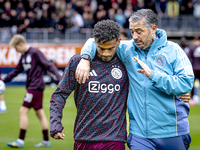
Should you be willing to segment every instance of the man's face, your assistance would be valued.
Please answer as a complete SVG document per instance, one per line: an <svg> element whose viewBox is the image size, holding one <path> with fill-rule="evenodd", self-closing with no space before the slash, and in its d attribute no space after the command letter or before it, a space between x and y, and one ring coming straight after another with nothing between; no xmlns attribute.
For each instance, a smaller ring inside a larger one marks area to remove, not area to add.
<svg viewBox="0 0 200 150"><path fill-rule="evenodd" d="M121 40L120 38L118 41L116 39L109 41L104 43L103 44L101 40L98 44L95 39L95 43L97 47L97 51L98 57L99 57L104 61L110 61L112 59L116 52L117 48L117 47L120 43L120 39Z"/></svg>
<svg viewBox="0 0 200 150"><path fill-rule="evenodd" d="M153 27L149 30L144 24L142 20L141 21L135 22L130 22L129 27L132 35L132 39L133 38L135 42L139 49L143 50L148 47L148 46L152 44L153 40L153 37L155 37L155 33L157 28L157 26L151 26Z"/></svg>
<svg viewBox="0 0 200 150"><path fill-rule="evenodd" d="M25 44L24 43L20 43L18 44L13 48L15 48L17 52L21 53L25 52Z"/></svg>

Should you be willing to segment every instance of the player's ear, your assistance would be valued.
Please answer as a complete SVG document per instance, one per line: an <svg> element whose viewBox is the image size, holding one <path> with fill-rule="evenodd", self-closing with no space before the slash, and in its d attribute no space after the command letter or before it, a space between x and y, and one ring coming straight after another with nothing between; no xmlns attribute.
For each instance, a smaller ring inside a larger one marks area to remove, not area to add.
<svg viewBox="0 0 200 150"><path fill-rule="evenodd" d="M118 45L117 46L121 45L120 44L121 38L119 38L117 42Z"/></svg>

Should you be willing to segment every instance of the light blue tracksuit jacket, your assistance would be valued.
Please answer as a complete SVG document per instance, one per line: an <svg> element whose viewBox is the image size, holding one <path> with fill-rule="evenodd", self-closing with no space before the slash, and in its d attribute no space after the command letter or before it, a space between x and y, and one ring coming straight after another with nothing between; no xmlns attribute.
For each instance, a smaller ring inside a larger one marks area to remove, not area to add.
<svg viewBox="0 0 200 150"><path fill-rule="evenodd" d="M172 137L189 133L189 124L188 119L189 109L189 105L178 98L179 95L185 94L190 92L193 86L194 78L193 70L190 62L184 51L179 47L179 45L173 42L167 41L167 37L164 30L157 29L156 33L156 37L150 48L146 53L142 50L139 49L133 40L126 41L122 41L118 47L117 52L118 56L124 64L126 68L128 73L130 86L129 91L130 89L128 100L128 110L130 122L130 127L129 132L135 135L140 136L146 138L161 138ZM93 59L95 55L96 51L96 47L94 39L89 39L86 43L82 49L81 55L88 54ZM136 57L138 58L149 66L152 70L149 78L142 74L137 72L137 69L142 69L138 63L132 57Z"/></svg>

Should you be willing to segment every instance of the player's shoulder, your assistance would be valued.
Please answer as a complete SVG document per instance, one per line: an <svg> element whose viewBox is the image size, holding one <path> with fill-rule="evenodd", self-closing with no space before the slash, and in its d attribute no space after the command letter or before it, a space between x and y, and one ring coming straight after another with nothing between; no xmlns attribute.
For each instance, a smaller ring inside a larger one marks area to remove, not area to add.
<svg viewBox="0 0 200 150"><path fill-rule="evenodd" d="M38 49L34 47L30 47L29 52L29 53L36 54L41 54L42 52Z"/></svg>
<svg viewBox="0 0 200 150"><path fill-rule="evenodd" d="M74 61L77 60L79 60L80 62L81 56L80 54L76 54L74 55L70 58L70 59Z"/></svg>
<svg viewBox="0 0 200 150"><path fill-rule="evenodd" d="M71 63L75 63L75 64L79 63L79 62L81 59L81 55L80 54L76 54L71 57L69 62Z"/></svg>

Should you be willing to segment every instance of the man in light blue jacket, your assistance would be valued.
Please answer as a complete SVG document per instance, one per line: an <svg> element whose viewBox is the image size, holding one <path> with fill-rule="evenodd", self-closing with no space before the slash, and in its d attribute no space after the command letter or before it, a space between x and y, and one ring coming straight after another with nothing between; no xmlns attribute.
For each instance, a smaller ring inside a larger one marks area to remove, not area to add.
<svg viewBox="0 0 200 150"><path fill-rule="evenodd" d="M155 150L159 149L164 150L181 150L188 149L191 139L189 133L189 124L188 119L189 109L189 105L180 100L178 96L190 92L193 86L194 78L192 66L184 51L179 46L179 45L173 42L167 41L167 36L164 30L157 29L158 21L157 15L151 9L141 9L136 12L130 17L129 22L130 22L129 26L133 39L129 41L122 42L118 47L117 52L118 56L124 64L128 72L130 87L130 91L128 101L128 110L130 122L129 136L127 141L128 145L131 150L146 150L151 149ZM95 43L93 39L89 39L84 46L81 53L82 58L76 72L77 73L76 77L79 83L84 83L88 77L90 60L94 58L96 51Z"/></svg>

